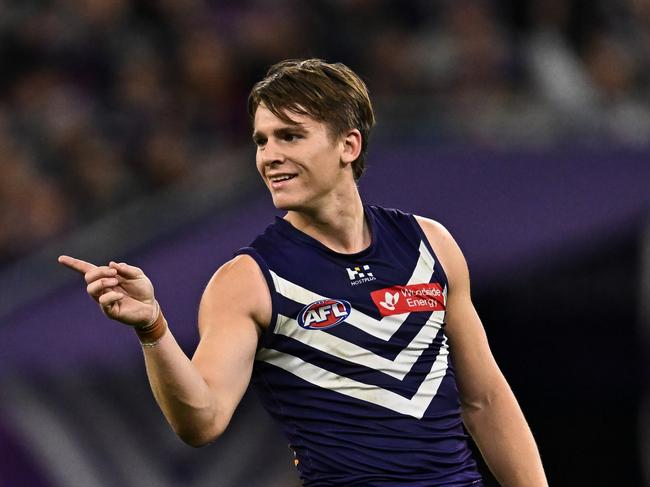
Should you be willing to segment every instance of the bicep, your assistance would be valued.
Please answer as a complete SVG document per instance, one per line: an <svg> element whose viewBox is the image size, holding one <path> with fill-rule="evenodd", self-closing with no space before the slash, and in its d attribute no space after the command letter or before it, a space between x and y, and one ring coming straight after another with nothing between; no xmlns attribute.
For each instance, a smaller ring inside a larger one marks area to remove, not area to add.
<svg viewBox="0 0 650 487"><path fill-rule="evenodd" d="M223 266L211 279L204 292L199 310L199 324L200 340L192 360L209 387L221 409L231 415L245 392L250 380L255 355L261 330L265 319L270 319L270 297L267 285L257 264L249 256L239 256Z"/></svg>
<svg viewBox="0 0 650 487"><path fill-rule="evenodd" d="M491 351L485 331L480 319L469 296L457 295L450 291L448 300L446 333L449 339L456 375L456 379L461 401L466 406L479 407L490 400L491 395L504 384L504 380Z"/></svg>
<svg viewBox="0 0 650 487"><path fill-rule="evenodd" d="M488 400L492 392L503 385L504 379L493 357L483 325L471 299L469 273L465 259L459 247L453 238L443 226L431 220L419 218L417 219L430 242L444 269L448 280L448 294L445 319L446 323L445 332L449 339L460 397L464 405L476 405Z"/></svg>

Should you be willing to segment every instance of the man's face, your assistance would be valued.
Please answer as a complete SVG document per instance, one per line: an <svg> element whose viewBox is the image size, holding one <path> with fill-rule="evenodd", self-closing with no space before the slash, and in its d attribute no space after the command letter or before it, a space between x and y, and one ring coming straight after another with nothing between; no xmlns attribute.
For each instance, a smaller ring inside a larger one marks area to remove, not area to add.
<svg viewBox="0 0 650 487"><path fill-rule="evenodd" d="M289 124L277 117L262 104L255 113L253 139L257 147L256 162L257 168L272 195L274 204L278 209L304 211L315 210L336 195L337 188L347 175L341 162L341 155L344 147L343 143L332 140L326 125L304 115L288 113L295 124Z"/></svg>

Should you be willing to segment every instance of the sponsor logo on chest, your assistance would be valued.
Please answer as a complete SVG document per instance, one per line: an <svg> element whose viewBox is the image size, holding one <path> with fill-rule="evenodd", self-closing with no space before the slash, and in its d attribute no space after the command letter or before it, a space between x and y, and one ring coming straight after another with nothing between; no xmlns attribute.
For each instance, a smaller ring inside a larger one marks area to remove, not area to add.
<svg viewBox="0 0 650 487"><path fill-rule="evenodd" d="M348 301L335 299L324 299L307 304L299 313L297 319L299 326L306 329L327 329L339 324L349 316L351 311L351 306Z"/></svg>
<svg viewBox="0 0 650 487"><path fill-rule="evenodd" d="M401 286L394 286L378 290L371 293L371 298L382 316L388 316L398 314L423 311L445 311L445 298L443 290L439 283L424 283Z"/></svg>
<svg viewBox="0 0 650 487"><path fill-rule="evenodd" d="M376 280L373 274L369 265L362 265L351 268L346 268L347 273L351 284L353 286Z"/></svg>

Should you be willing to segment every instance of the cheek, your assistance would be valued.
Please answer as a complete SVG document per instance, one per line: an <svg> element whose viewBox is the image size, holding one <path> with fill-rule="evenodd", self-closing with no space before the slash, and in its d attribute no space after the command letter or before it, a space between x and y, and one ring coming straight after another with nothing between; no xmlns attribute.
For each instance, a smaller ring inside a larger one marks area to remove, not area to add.
<svg viewBox="0 0 650 487"><path fill-rule="evenodd" d="M263 177L263 168L264 166L259 155L259 151L256 152L255 160L256 168L259 174Z"/></svg>

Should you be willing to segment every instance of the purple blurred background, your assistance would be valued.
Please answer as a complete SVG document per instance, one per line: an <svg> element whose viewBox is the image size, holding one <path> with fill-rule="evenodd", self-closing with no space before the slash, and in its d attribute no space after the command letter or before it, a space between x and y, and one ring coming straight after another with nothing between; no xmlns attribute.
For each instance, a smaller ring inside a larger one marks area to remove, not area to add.
<svg viewBox="0 0 650 487"><path fill-rule="evenodd" d="M271 63L289 57L317 56L347 63L362 75L371 90L379 121L370 145L368 173L359 182L365 202L397 207L439 220L456 237L469 262L476 305L486 326L493 351L519 399L539 443L551 485L649 486L650 402L647 397L650 301L650 1L522 1L399 2L382 0L244 2L67 0L60 2L5 2L0 10L0 280L0 486L298 485L287 446L253 398L246 396L227 434L215 444L198 451L185 446L171 433L150 395L139 348L131 330L102 318L78 278L55 263L60 252L99 262L123 258L147 271L179 343L190 355L197 341L196 314L201 292L214 270L270 223L276 213L255 171L244 102L249 88ZM495 484L483 466L489 486Z"/></svg>
<svg viewBox="0 0 650 487"><path fill-rule="evenodd" d="M487 154L461 149L440 151L435 147L407 146L373 149L370 168L360 183L365 202L404 209L438 220L450 229L466 254L477 289L518 277L527 270L553 265L564 256L580 259L580 252L600 242L605 245L641 228L650 208L650 165L648 154L610 151L544 154ZM260 182L259 196L241 203L226 215L209 216L160 241L134 252L129 261L145 270L155 284L157 294L171 323L178 323L174 333L183 343L194 344L198 338L195 323L200 294L214 271L234 254L235 250L246 245L278 215ZM110 326L97 312L96 305L85 296L84 288L76 283L9 315L0 331L0 340L7 353L2 355L7 367L45 369L109 365L132 356L138 350L131 346L132 334L126 327Z"/></svg>

